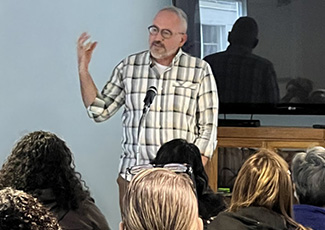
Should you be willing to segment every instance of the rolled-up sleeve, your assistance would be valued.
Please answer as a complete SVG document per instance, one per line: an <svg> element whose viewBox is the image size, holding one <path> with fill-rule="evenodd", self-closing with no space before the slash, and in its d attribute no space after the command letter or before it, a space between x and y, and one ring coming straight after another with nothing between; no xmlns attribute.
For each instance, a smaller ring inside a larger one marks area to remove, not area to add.
<svg viewBox="0 0 325 230"><path fill-rule="evenodd" d="M197 111L197 123L199 135L195 142L198 147L203 155L210 158L212 156L217 144L217 134L218 112L219 103L216 83L210 67L207 63L206 69L205 67L200 87L198 96Z"/></svg>
<svg viewBox="0 0 325 230"><path fill-rule="evenodd" d="M98 92L94 101L87 109L88 114L90 118L92 118L96 122L101 122L106 120L113 116L124 103L125 98L125 94L121 72L122 72L123 63L121 62L113 71L112 75L109 81L105 85L101 93Z"/></svg>

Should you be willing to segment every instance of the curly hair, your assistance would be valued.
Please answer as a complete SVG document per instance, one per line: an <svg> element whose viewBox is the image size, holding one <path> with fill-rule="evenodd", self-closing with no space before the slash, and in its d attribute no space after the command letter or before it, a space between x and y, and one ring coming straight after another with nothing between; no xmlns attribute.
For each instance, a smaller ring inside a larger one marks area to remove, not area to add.
<svg viewBox="0 0 325 230"><path fill-rule="evenodd" d="M324 190L325 186L325 148L320 146L316 146L309 149L305 152L301 152L296 154L293 159L291 165L293 182L294 182L297 195L299 199L299 203L321 207L325 207L325 194Z"/></svg>
<svg viewBox="0 0 325 230"><path fill-rule="evenodd" d="M3 165L0 171L0 189L6 187L11 187L15 189L22 190L37 197L41 194L37 192L41 189L52 189L59 208L76 210L84 200L90 196L88 188L83 180L81 180L81 174L75 171L72 153L64 141L52 133L43 131L36 131L26 135L20 139L13 149L11 154Z"/></svg>
<svg viewBox="0 0 325 230"><path fill-rule="evenodd" d="M43 206L37 201L37 199L28 194L24 192L19 190L15 190L11 188L6 188L0 191L0 229L5 230L22 230L20 229L28 230L62 230L58 223L55 217Z"/></svg>

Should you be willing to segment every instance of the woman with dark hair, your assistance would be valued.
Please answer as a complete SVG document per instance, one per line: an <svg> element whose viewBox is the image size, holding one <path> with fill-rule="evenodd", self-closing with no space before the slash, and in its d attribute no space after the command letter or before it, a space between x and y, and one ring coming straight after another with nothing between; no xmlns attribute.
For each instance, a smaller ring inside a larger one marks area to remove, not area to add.
<svg viewBox="0 0 325 230"><path fill-rule="evenodd" d="M88 188L83 180L81 180L81 174L75 171L75 167L72 154L65 142L52 133L41 131L37 131L28 134L22 138L13 149L11 154L0 170L0 188L11 187L28 193L39 199L42 204L50 209L56 216L60 224L63 229L97 229L108 230L109 228L107 221L96 205L90 195Z"/></svg>
<svg viewBox="0 0 325 230"><path fill-rule="evenodd" d="M150 163L159 165L161 164L176 163L187 164L191 166L193 170L194 186L195 184L199 207L199 213L200 217L204 220L206 228L211 229L212 224L210 224L220 211L224 210L226 207L222 196L214 193L208 184L208 177L205 171L202 163L201 156L200 152L197 146L182 139L174 139L162 145L158 151L155 159Z"/></svg>
<svg viewBox="0 0 325 230"><path fill-rule="evenodd" d="M56 218L43 205L39 203L37 199L26 193L22 191L13 189L8 187L4 189L0 190L0 229L3 230L61 230Z"/></svg>

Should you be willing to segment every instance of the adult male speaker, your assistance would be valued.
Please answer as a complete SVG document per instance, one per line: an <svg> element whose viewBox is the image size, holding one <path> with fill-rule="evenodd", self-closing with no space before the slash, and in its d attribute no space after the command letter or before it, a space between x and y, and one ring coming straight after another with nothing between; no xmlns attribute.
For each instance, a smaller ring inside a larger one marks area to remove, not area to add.
<svg viewBox="0 0 325 230"><path fill-rule="evenodd" d="M85 106L88 110L90 116L97 122L105 121L112 116L120 107L124 106L123 119L122 153L120 163L118 181L121 199L129 179L127 168L137 164L146 164L156 156L156 152L162 144L176 138L182 138L197 145L202 154L202 160L205 165L216 146L216 142L218 107L218 97L216 84L210 66L204 61L184 53L181 48L187 40L187 16L181 9L174 7L168 7L159 11L154 18L152 25L148 26L149 36L149 50L130 55L119 63L115 68L110 79L100 93L97 89L88 70L92 54L97 44L96 42L85 42L91 37L86 33L81 34L77 44L79 72L82 98ZM152 103L149 112L146 117L144 130L140 140L137 140L139 123L143 110L143 101L147 91L153 85L157 90L157 94ZM141 158L137 159L138 141L140 145Z"/></svg>

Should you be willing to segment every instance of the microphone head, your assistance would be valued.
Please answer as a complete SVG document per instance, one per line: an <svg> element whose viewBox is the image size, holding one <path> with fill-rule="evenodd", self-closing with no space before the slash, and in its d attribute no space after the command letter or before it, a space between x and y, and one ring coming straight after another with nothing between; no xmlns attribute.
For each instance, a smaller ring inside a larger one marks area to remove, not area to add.
<svg viewBox="0 0 325 230"><path fill-rule="evenodd" d="M150 86L146 93L146 95L144 101L145 106L150 106L152 103L154 99L157 94L157 90L156 87L152 86Z"/></svg>

